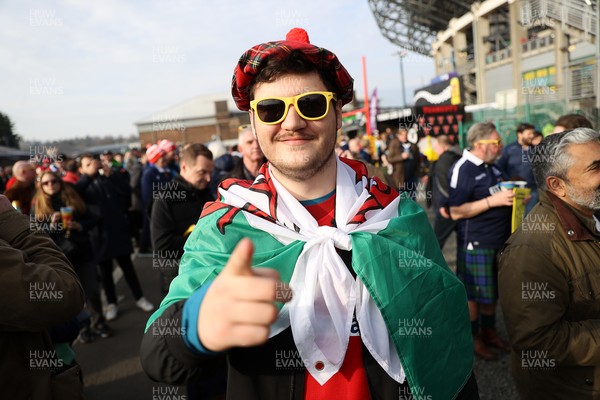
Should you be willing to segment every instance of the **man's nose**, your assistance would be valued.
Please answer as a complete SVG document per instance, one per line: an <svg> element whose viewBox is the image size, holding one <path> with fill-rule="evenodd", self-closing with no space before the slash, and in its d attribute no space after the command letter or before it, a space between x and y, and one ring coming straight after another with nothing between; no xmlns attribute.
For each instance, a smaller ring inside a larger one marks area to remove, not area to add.
<svg viewBox="0 0 600 400"><path fill-rule="evenodd" d="M282 129L290 131L296 131L300 129L305 127L307 123L296 111L294 106L290 104L287 116L281 124Z"/></svg>

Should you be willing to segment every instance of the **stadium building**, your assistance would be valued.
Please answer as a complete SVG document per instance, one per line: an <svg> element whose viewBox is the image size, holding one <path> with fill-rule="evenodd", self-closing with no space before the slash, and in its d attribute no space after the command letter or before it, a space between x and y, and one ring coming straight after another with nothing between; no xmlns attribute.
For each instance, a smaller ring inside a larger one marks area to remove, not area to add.
<svg viewBox="0 0 600 400"><path fill-rule="evenodd" d="M540 129L553 124L557 117L568 112L582 113L599 127L600 82L598 32L598 0L489 0L482 2L455 0L436 1L432 0L368 0L383 35L408 53L416 53L433 57L437 76L431 85L416 92L415 106L422 102L428 107L457 105L457 115L464 111L470 123L493 119L504 138L513 135L517 124L524 121L533 123Z"/></svg>

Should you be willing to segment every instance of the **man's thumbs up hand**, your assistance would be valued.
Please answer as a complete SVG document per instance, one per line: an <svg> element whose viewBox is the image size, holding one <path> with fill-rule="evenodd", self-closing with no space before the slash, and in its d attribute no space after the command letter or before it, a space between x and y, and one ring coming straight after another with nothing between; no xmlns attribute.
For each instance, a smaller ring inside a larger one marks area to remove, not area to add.
<svg viewBox="0 0 600 400"><path fill-rule="evenodd" d="M250 239L245 238L240 241L234 250L224 268L207 291L200 308L198 322L198 333L200 341L205 348L212 351L221 351L234 347L259 345L267 341L271 324L277 319L278 311L275 302L289 301L291 297L291 290L281 282L279 274L276 270L264 268L254 269L251 264L254 250L253 245Z"/></svg>
<svg viewBox="0 0 600 400"><path fill-rule="evenodd" d="M220 275L241 276L253 276L252 268L251 264L254 251L254 247L252 241L247 238L243 238L237 245L230 257L227 263Z"/></svg>

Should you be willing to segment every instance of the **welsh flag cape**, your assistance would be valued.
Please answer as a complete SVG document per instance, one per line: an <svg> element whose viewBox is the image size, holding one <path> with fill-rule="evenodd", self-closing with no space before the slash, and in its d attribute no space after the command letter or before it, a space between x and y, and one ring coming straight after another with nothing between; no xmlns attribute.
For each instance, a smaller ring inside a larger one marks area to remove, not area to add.
<svg viewBox="0 0 600 400"><path fill-rule="evenodd" d="M255 181L227 180L220 185L218 201L206 204L196 227L186 242L178 276L171 284L169 293L157 311L150 317L147 327L171 304L187 299L199 287L215 279L227 262L238 241L245 237L251 238L256 246L252 266L278 269L283 281L290 284L294 294L292 301L280 306L279 318L271 327L271 338L290 326L300 355L308 371L319 383L324 384L342 365L347 346L353 315L357 319L364 345L387 373L399 383L407 379L412 393L436 399L452 399L459 393L471 374L473 363L473 347L465 288L446 264L425 213L416 203L402 196L376 178L368 179L363 163L337 158L335 227L318 226L315 220L272 175L268 164L264 165ZM352 267L356 274L354 279L335 249L351 250Z"/></svg>

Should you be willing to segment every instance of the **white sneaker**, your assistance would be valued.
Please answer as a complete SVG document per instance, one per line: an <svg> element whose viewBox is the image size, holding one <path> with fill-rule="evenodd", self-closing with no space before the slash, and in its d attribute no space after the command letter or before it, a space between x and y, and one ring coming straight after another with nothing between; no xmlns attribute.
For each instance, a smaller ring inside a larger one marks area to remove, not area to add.
<svg viewBox="0 0 600 400"><path fill-rule="evenodd" d="M112 303L110 303L106 308L106 310L105 317L107 321L111 321L116 319L118 312L118 308L116 304Z"/></svg>
<svg viewBox="0 0 600 400"><path fill-rule="evenodd" d="M153 310L154 309L154 305L148 301L145 297L141 297L136 303L137 307L141 309L146 312L149 312Z"/></svg>

